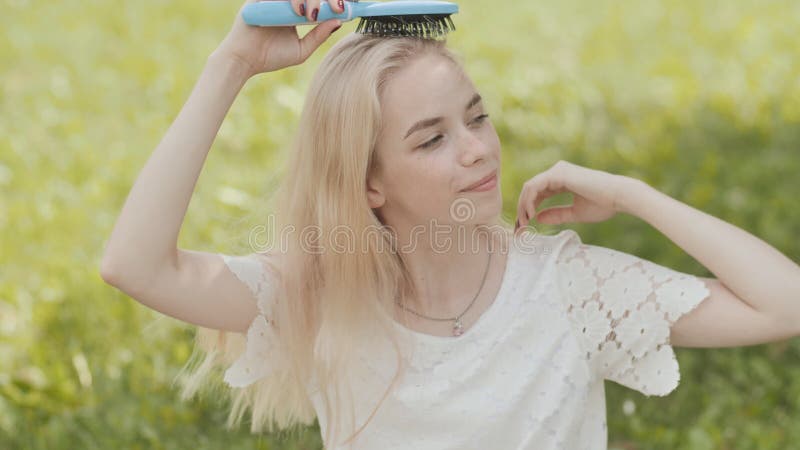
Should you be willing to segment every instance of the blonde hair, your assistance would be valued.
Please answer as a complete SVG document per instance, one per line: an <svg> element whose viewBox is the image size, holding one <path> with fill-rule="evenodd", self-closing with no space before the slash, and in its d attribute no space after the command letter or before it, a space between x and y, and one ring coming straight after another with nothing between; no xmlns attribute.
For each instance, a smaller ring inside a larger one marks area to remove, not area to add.
<svg viewBox="0 0 800 450"><path fill-rule="evenodd" d="M441 55L461 67L460 59L447 48L444 40L409 38L375 38L353 33L336 43L323 59L310 84L300 118L301 124L288 155L287 170L276 191L275 230L315 228L321 237L344 225L352 235L363 236L366 230L380 230L366 246L357 238L355 251L313 253L303 249L307 245L297 233L290 234L279 263L272 267L277 275L274 291L274 320L281 349L280 360L269 361L274 372L244 388L231 390L233 402L227 425L233 427L239 424L247 408L252 410L251 432L282 430L295 425L311 425L316 416L304 383L315 374L325 400L326 416L336 422L327 426L325 442L335 445L331 437L341 432L341 384L347 381L343 373L359 344L357 330L385 331L397 351L398 371L370 416L345 442L351 442L366 425L399 378L404 367L398 337L394 334L387 314L395 300L414 293L413 283L402 260L395 252L377 251L381 248L395 248L395 241L380 217L368 205L366 198L366 180L372 171L382 169L376 153L376 142L381 129L381 101L383 89L395 73L407 66L412 59L425 54ZM199 328L196 337L195 354L205 354L204 360L183 379L182 399L189 399L202 386L207 384L207 376L216 368L229 366L241 353L244 343L242 334Z"/></svg>

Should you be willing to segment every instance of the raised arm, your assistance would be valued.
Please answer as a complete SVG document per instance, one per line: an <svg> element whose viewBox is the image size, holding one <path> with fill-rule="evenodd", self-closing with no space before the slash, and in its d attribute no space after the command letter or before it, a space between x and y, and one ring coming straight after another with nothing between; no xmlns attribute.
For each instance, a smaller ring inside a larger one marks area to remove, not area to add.
<svg viewBox="0 0 800 450"><path fill-rule="evenodd" d="M754 345L800 336L800 266L764 241L737 227L671 198L639 180L583 167L564 161L560 161L551 168L536 175L525 183L518 204L518 224L525 225L533 218L542 223L557 224L568 222L597 222L608 219L618 212L628 213L644 220L660 231L714 274L718 278L701 278L711 294L707 300L671 326L671 344L682 347L724 347ZM558 192L572 192L574 203L536 210L544 199Z"/></svg>
<svg viewBox="0 0 800 450"><path fill-rule="evenodd" d="M100 267L101 278L147 306L179 319L207 327L243 331L256 312L256 308L246 287L224 268L222 258L216 254L177 249L177 239L193 191L206 157L224 118L235 98L248 79L257 74L276 70L301 63L322 43L339 24L339 20L330 20L317 25L300 40L295 27L250 27L242 21L240 8L231 30L221 44L208 58L201 74L187 101L141 171L128 196L106 246ZM219 301L225 293L226 302Z"/></svg>
<svg viewBox="0 0 800 450"><path fill-rule="evenodd" d="M215 55L210 56L188 100L144 166L129 193L106 247L101 266L103 278L119 287L137 291L148 285L157 273L167 265L178 266L177 239L194 188L211 145L230 106L247 79L246 73L241 64L234 59Z"/></svg>

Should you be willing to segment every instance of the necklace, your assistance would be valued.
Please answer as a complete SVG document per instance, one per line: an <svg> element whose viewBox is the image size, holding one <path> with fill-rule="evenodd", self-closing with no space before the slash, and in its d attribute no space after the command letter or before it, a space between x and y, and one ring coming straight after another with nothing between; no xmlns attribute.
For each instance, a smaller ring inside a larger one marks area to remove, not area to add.
<svg viewBox="0 0 800 450"><path fill-rule="evenodd" d="M401 306L403 309L416 315L430 320L441 321L454 321L453 334L455 336L460 336L463 332L463 327L461 318L469 309L474 303L482 289L488 273L492 257L492 253L490 251L485 271L479 288L471 302L462 313L452 318L434 318L423 315L412 310L403 305L399 301L396 301L397 305Z"/></svg>

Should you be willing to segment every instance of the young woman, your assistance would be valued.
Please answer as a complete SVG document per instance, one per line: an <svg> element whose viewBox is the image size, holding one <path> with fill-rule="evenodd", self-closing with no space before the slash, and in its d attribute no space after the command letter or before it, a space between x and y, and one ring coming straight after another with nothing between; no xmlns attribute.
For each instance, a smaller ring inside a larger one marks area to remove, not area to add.
<svg viewBox="0 0 800 450"><path fill-rule="evenodd" d="M320 65L310 85L285 175L277 191L270 249L236 257L177 248L177 237L198 175L223 118L243 84L255 75L302 63L340 25L335 19L318 25L300 40L294 28L248 28L238 15L230 32L210 57L190 97L136 180L107 245L101 271L103 278L144 305L199 327L197 343L207 356L185 380L184 395L188 399L220 365L234 396L229 426L236 425L250 408L253 431L309 424L317 417L327 448L412 448L605 449L606 443L604 380L609 379L649 395L666 395L678 386L679 372L672 346L719 347L764 343L800 335L800 267L766 243L740 229L668 197L639 180L560 162L526 182L519 197L515 228L501 217L500 143L480 96L457 58L442 41L350 35L335 44ZM542 236L525 227L533 220L549 224L604 221L619 212L635 215L653 225L718 277L697 278L615 250L583 243L573 230ZM540 201L558 192L573 192L574 204L537 211ZM313 18L320 1L293 2L296 12Z"/></svg>

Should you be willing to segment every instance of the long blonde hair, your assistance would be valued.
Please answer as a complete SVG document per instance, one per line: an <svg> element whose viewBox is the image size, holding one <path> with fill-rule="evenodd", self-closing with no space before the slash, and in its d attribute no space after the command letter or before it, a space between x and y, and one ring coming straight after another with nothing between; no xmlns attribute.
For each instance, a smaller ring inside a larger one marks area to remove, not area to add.
<svg viewBox="0 0 800 450"><path fill-rule="evenodd" d="M398 337L393 334L387 313L396 298L415 294L409 273L396 252L378 251L387 248L394 249L395 243L376 211L370 209L366 199L366 180L372 171L383 170L376 155L376 141L381 129L381 100L384 87L396 72L408 65L411 59L429 53L439 54L462 67L459 57L448 49L444 40L409 38L376 38L353 33L336 43L323 59L310 84L300 118L301 125L289 150L287 169L275 193L274 231L315 229L315 236L330 236L343 226L351 236L369 236L372 240L366 243L356 237L351 251L309 252L303 234L293 233L283 237L285 250L274 268L279 280L275 285L274 322L278 329L281 360L269 361L275 371L249 386L231 391L233 403L228 420L228 427L238 426L247 408L252 410L251 432L282 430L294 425L311 425L315 415L305 384L315 374L326 405L326 416L337 423L328 424L325 441L332 444L332 435L339 435L342 382L347 382L343 372L359 344L356 330L383 330L394 344L400 368L375 411L398 379L403 367ZM183 379L182 398L189 399L202 386L213 369L230 365L243 350L242 334L199 328L196 337L195 354L205 354L204 360ZM368 420L345 441L351 441L368 424ZM275 235L268 237L275 244Z"/></svg>

